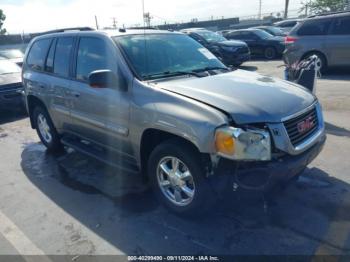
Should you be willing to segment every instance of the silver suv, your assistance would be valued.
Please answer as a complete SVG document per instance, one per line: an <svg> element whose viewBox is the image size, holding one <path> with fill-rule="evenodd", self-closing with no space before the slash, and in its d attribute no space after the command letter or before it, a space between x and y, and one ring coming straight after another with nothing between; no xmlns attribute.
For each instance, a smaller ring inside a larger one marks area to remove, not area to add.
<svg viewBox="0 0 350 262"><path fill-rule="evenodd" d="M320 15L303 20L296 25L285 39L286 47L284 54L284 61L289 65L314 55L318 56L317 65L321 71L326 72L327 67L338 66L350 66L350 11L343 13Z"/></svg>
<svg viewBox="0 0 350 262"><path fill-rule="evenodd" d="M59 150L65 145L108 163L127 174L140 174L149 181L160 200L173 211L183 214L195 214L208 208L218 196L224 196L224 192L242 189L270 190L277 183L288 180L298 175L320 152L325 141L324 124L320 105L315 96L300 86L280 80L246 71L229 69L199 43L182 33L152 30L121 30L106 32L93 31L56 33L35 38L30 44L24 60L23 75L27 107L32 127L36 129L43 144L50 150Z"/></svg>

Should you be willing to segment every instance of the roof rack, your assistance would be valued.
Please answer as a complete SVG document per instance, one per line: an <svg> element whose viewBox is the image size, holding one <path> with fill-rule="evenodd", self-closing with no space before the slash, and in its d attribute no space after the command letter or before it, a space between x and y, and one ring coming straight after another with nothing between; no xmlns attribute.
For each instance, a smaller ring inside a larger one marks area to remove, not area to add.
<svg viewBox="0 0 350 262"><path fill-rule="evenodd" d="M309 16L306 18L312 18L322 16L332 15L337 14L350 13L350 10L343 10L345 11L330 12L322 13Z"/></svg>
<svg viewBox="0 0 350 262"><path fill-rule="evenodd" d="M59 33L61 33L69 31L94 31L96 30L90 27L72 27L70 28L65 28L53 30L47 31L40 34L44 34Z"/></svg>

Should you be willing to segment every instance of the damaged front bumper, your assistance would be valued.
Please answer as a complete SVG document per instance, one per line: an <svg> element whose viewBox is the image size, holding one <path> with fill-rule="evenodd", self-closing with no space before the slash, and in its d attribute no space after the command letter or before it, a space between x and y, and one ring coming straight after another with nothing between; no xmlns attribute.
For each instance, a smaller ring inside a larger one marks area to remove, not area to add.
<svg viewBox="0 0 350 262"><path fill-rule="evenodd" d="M219 193L232 191L236 191L240 188L251 190L266 192L270 190L275 186L281 182L286 182L301 173L309 163L315 159L321 151L326 141L326 136L324 133L317 143L307 150L297 155L292 155L288 154L267 162L262 161L250 162L235 161L223 158L220 158L215 168L213 168L213 175L208 177L215 190Z"/></svg>

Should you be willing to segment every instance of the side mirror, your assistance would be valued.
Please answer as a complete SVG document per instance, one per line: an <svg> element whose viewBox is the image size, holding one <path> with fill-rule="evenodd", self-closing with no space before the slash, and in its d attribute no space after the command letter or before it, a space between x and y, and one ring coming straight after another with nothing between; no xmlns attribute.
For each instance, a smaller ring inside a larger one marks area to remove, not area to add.
<svg viewBox="0 0 350 262"><path fill-rule="evenodd" d="M89 75L89 85L93 88L117 88L118 90L125 91L127 90L127 84L126 80L121 74L117 76L117 75L110 70L98 70L91 72Z"/></svg>

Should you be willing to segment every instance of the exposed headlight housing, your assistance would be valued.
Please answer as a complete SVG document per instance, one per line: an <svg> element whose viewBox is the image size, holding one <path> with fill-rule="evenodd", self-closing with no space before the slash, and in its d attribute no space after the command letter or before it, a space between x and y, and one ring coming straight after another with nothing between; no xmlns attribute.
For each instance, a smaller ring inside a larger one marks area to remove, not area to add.
<svg viewBox="0 0 350 262"><path fill-rule="evenodd" d="M215 137L215 147L218 155L227 158L235 160L258 161L266 161L271 160L271 141L269 132L265 130L260 129L250 128L245 129L232 127L221 127L216 130Z"/></svg>

